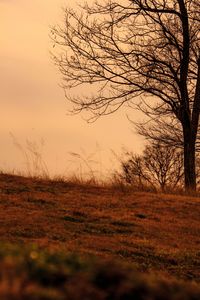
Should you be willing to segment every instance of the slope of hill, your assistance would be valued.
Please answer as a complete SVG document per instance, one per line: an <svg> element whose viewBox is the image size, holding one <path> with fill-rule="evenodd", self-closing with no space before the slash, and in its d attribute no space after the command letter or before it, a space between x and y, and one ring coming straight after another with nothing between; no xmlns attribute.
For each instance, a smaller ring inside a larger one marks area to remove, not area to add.
<svg viewBox="0 0 200 300"><path fill-rule="evenodd" d="M0 233L1 241L7 243L28 245L33 243L44 249L51 251L60 251L78 253L82 256L97 256L106 259L130 263L136 270L155 273L170 278L175 277L179 279L200 281L200 199L195 197L159 194L140 192L130 192L124 193L111 189L70 183L59 181L41 180L1 174L0 179Z"/></svg>

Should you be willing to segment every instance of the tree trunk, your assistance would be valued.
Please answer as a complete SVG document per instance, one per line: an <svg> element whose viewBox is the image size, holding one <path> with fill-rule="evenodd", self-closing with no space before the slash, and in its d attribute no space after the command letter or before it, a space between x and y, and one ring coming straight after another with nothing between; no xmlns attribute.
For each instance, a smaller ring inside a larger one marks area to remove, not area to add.
<svg viewBox="0 0 200 300"><path fill-rule="evenodd" d="M188 126L183 126L184 146L184 165L185 185L185 190L188 192L192 191L196 191L196 177L195 158L195 136L190 127L189 129Z"/></svg>

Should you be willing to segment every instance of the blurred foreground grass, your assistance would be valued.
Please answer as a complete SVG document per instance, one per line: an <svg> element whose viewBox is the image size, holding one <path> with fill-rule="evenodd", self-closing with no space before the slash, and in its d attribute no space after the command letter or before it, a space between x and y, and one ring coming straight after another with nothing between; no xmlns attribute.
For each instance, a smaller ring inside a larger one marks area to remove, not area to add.
<svg viewBox="0 0 200 300"><path fill-rule="evenodd" d="M91 258L47 250L40 250L36 245L21 246L14 244L0 244L0 299L27 300L87 300L127 300L131 299L146 300L200 300L200 287L197 283L180 281L151 274L142 274L137 271L130 265L124 264L111 260L106 260Z"/></svg>

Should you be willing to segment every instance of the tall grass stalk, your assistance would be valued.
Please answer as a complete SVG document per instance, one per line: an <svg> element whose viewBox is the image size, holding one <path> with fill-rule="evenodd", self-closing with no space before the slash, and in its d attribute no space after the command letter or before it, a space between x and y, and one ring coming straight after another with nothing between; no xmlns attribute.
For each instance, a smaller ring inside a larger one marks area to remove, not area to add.
<svg viewBox="0 0 200 300"><path fill-rule="evenodd" d="M21 144L13 133L10 133L10 137L12 138L13 145L19 150L23 158L25 165L25 175L31 177L36 177L49 178L50 176L48 168L46 163L43 157L43 149L45 144L44 139L40 139L40 141L38 142L27 139L26 140L24 145Z"/></svg>

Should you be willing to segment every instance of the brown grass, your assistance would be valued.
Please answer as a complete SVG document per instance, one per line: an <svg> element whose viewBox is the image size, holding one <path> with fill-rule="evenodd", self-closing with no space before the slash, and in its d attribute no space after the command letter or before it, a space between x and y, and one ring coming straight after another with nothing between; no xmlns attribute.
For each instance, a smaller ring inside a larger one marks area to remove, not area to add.
<svg viewBox="0 0 200 300"><path fill-rule="evenodd" d="M124 193L111 189L85 185L79 185L62 181L47 181L1 174L0 179L0 233L1 241L23 243L35 243L42 247L57 250L61 250L93 255L130 262L142 271L152 271L161 273L167 276L173 276L184 279L200 280L200 199L195 197L148 193L142 192L130 192Z"/></svg>

